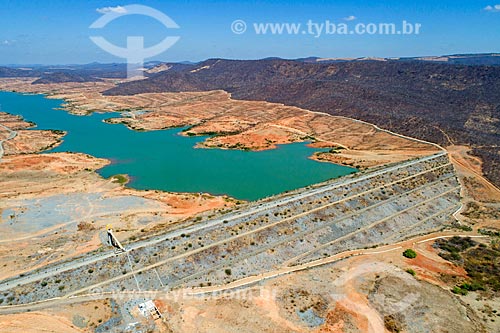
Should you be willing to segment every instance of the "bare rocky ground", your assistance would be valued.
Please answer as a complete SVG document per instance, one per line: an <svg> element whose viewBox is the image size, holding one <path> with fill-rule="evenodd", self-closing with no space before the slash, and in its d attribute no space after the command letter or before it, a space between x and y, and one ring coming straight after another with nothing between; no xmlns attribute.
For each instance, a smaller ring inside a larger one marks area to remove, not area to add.
<svg viewBox="0 0 500 333"><path fill-rule="evenodd" d="M163 319L152 322L144 319L140 324L142 328L153 327L156 332L337 332L495 332L494 327L487 328L478 314L474 311L469 299L452 294L448 289L428 282L429 273L436 277L441 275L454 276L463 274L459 268L429 254L419 251L428 267L404 258L399 250L384 253L350 258L327 265L265 281L256 286L229 292L216 293L196 297L157 299L155 303L163 314ZM118 312L113 310L109 301L95 301L87 303L61 307L31 314L8 315L0 317L0 329L4 332L16 332L21 327L25 327L26 332L38 332L42 330L59 329L70 332L99 332L110 319L124 317ZM415 277L404 271L409 268L419 270ZM498 303L492 303L490 313L500 310ZM126 305L127 301L119 299L118 304ZM121 329L110 329L109 332L121 332ZM487 303L483 301L480 306L485 307ZM497 315L496 322L500 321Z"/></svg>
<svg viewBox="0 0 500 333"><path fill-rule="evenodd" d="M410 267L416 270L419 266L403 258L400 251L393 251L380 255L369 255L347 259L328 265L280 277L249 288L228 292L209 294L204 296L175 299L157 299L155 303L163 314L163 320L141 322L142 327L153 327L159 332L346 332L496 332L492 328L488 329L464 298L454 295L447 289L427 282L426 275L417 273L416 278L404 271ZM56 313L66 319L66 323L76 317L82 317L81 321L97 324L98 316L104 322L113 315L111 309L100 315L73 307L65 306L35 316L47 316ZM447 268L446 274L453 275L461 273L458 267L446 266L446 261L431 261L436 269ZM4 327L14 319L23 320L21 315L4 316ZM95 326L91 325L80 331L95 331ZM500 310L496 302L489 312ZM47 328L51 321L40 325ZM121 332L117 329L110 332ZM436 277L441 273L435 272Z"/></svg>
<svg viewBox="0 0 500 333"><path fill-rule="evenodd" d="M101 301L94 301L82 303L75 305L56 307L47 311L27 313L19 315L11 315L3 316L0 322L0 331L8 333L13 332L27 332L31 333L40 332L66 332L70 333L77 332L107 332L107 323L120 315L115 302L111 300L103 300Z"/></svg>

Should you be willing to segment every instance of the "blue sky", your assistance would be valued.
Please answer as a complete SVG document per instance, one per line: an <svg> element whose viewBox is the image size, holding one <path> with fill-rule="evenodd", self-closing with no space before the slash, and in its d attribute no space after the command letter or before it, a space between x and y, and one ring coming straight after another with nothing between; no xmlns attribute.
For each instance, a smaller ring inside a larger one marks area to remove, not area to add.
<svg viewBox="0 0 500 333"><path fill-rule="evenodd" d="M330 57L361 57L365 56L388 57L493 52L500 52L500 0L488 1L450 1L422 0L409 4L405 1L271 1L152 1L88 1L68 0L22 1L0 0L1 25L0 30L0 64L61 64L99 62L123 62L125 60L104 52L90 40L89 36L100 35L116 45L126 46L126 36L140 35L145 37L146 46L154 45L167 36L180 36L180 40L168 50L148 60L179 61L197 61L209 58L255 59L274 56L286 58L295 58L311 56ZM300 23L304 26L308 20L320 23L327 21L347 24L351 27L359 23L400 23L404 20L422 25L420 35L322 35L317 38L309 34L287 35L258 35L252 29L254 23ZM131 4L140 4L152 7L166 14L179 25L179 29L168 29L155 20L148 17L133 15L121 17L99 30L88 29L90 25L102 15L97 8L124 6ZM231 32L231 23L239 18L247 23L247 31L241 35ZM344 19L352 16L356 18L350 21Z"/></svg>

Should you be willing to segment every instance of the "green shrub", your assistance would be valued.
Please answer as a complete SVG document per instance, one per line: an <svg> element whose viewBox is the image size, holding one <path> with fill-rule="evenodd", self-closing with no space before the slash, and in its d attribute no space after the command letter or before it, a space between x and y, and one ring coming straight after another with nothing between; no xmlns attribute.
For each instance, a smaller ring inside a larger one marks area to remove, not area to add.
<svg viewBox="0 0 500 333"><path fill-rule="evenodd" d="M480 283L476 281L474 281L470 283L464 283L459 287L462 289L469 291L485 290L485 287Z"/></svg>
<svg viewBox="0 0 500 333"><path fill-rule="evenodd" d="M416 272L412 269L408 269L405 271L413 276L417 275L416 274Z"/></svg>
<svg viewBox="0 0 500 333"><path fill-rule="evenodd" d="M404 257L412 259L417 257L417 253L412 249L406 249L403 253L403 255Z"/></svg>
<svg viewBox="0 0 500 333"><path fill-rule="evenodd" d="M454 288L453 286L452 292L459 295L463 295L464 296L468 294L468 291L465 289L460 288L462 287L456 286Z"/></svg>
<svg viewBox="0 0 500 333"><path fill-rule="evenodd" d="M128 182L128 178L125 175L119 174L111 177L113 182L119 183L120 184L124 184Z"/></svg>

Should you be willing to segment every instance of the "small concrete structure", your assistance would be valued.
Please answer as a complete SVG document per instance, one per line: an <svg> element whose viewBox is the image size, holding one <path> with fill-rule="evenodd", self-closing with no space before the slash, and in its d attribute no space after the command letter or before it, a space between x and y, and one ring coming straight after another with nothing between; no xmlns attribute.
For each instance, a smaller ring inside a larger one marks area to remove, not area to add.
<svg viewBox="0 0 500 333"><path fill-rule="evenodd" d="M112 229L111 225L108 224L106 227L108 239L108 244L116 248L117 249L121 250L124 252L126 252L125 248L124 248L114 234Z"/></svg>
<svg viewBox="0 0 500 333"><path fill-rule="evenodd" d="M162 316L160 312L152 300L148 300L148 301L139 304L138 307L140 312L143 316L147 318L150 317L154 320L161 318L162 318Z"/></svg>

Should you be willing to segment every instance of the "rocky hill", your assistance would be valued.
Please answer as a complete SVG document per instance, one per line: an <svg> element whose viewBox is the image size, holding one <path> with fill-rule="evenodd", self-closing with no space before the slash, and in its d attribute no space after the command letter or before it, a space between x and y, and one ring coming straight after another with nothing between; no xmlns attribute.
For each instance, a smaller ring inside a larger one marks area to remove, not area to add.
<svg viewBox="0 0 500 333"><path fill-rule="evenodd" d="M70 82L95 82L102 81L101 79L93 77L94 76L75 74L77 73L57 72L52 73L44 73L40 78L33 82L33 84L61 83Z"/></svg>
<svg viewBox="0 0 500 333"><path fill-rule="evenodd" d="M14 68L2 66L0 68L0 78L9 77L35 77L41 75L41 71L34 70L31 68Z"/></svg>

